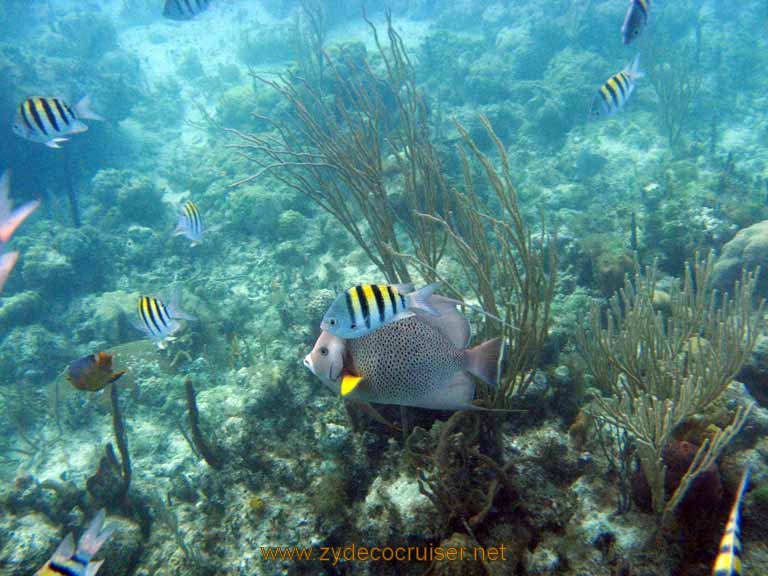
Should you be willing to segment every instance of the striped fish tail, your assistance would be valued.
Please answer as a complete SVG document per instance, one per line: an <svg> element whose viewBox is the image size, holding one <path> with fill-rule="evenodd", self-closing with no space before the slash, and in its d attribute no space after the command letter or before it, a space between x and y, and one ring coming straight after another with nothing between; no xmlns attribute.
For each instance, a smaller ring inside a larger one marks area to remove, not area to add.
<svg viewBox="0 0 768 576"><path fill-rule="evenodd" d="M104 528L105 510L101 509L97 515L92 521L86 531L79 540L77 550L73 559L78 557L87 564L92 556L96 554L101 547L112 535L116 527L113 523Z"/></svg>
<svg viewBox="0 0 768 576"><path fill-rule="evenodd" d="M640 78L644 77L644 72L640 68L640 56L638 53L633 60L632 63L627 66L624 71L633 81Z"/></svg>
<svg viewBox="0 0 768 576"><path fill-rule="evenodd" d="M107 121L102 116L96 113L91 110L91 103L92 103L90 95L85 95L75 106L75 110L79 118L85 119L89 119L99 121Z"/></svg>

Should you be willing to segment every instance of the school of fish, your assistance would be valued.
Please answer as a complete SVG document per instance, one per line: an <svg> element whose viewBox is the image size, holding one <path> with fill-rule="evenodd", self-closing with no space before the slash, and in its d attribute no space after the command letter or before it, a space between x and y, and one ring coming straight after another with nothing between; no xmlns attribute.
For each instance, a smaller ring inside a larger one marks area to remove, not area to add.
<svg viewBox="0 0 768 576"><path fill-rule="evenodd" d="M501 341L495 338L470 348L470 322L455 308L458 302L435 294L438 284L431 284L415 291L413 285L360 284L338 294L321 321L321 332L311 352L304 358L304 365L335 393L348 399L440 410L478 410L474 377L494 387L501 357ZM18 105L11 130L23 139L57 149L71 137L89 130L83 120L106 121L91 109L91 98L87 95L73 106L60 96L30 96ZM104 561L92 562L92 557L114 532L114 525L104 526L105 512L101 509L75 546L72 534L67 535L37 575L95 576ZM181 328L179 320L196 320L180 309L177 292L169 304L154 296L143 296L138 299L136 327L160 346ZM10 177L7 171L0 176L0 293L20 254L3 250L17 229L41 205L39 200L28 202L13 211L10 195ZM608 118L622 110L642 77L637 54L629 65L608 78L599 88L590 107L589 120ZM746 467L730 513L713 570L713 576L744 576L741 561L740 508L749 483L750 469ZM114 371L111 355L101 351L72 361L64 375L79 390L98 391L125 375L125 370ZM630 0L620 32L623 45L631 45L648 26L652 0ZM189 200L180 207L174 235L183 235L197 245L204 239L203 219L197 204ZM170 20L187 21L208 10L211 0L165 0L162 15Z"/></svg>

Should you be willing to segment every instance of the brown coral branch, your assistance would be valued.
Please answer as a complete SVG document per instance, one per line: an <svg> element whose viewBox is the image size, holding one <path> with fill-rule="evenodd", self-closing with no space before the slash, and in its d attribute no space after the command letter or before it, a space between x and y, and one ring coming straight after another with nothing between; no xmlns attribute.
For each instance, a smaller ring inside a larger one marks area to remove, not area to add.
<svg viewBox="0 0 768 576"><path fill-rule="evenodd" d="M114 383L110 385L110 396L113 420L113 427L116 440L121 457L121 464L123 485L119 496L124 500L129 490L132 476L131 464L126 433L124 419L119 405L118 388Z"/></svg>
<svg viewBox="0 0 768 576"><path fill-rule="evenodd" d="M196 401L196 393L192 383L189 379L185 381L185 386L188 415L188 420L191 432L191 437L195 447L204 460L214 469L221 469L223 462L216 450L204 436L200 428L199 421L199 413Z"/></svg>

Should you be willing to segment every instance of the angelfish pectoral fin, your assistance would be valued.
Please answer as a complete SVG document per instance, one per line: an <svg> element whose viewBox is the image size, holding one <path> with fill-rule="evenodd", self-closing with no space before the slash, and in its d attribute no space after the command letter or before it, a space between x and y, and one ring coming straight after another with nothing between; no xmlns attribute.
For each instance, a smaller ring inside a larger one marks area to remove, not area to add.
<svg viewBox="0 0 768 576"><path fill-rule="evenodd" d="M346 396L352 392L356 389L363 378L361 376L345 375L342 377L340 392L342 397Z"/></svg>

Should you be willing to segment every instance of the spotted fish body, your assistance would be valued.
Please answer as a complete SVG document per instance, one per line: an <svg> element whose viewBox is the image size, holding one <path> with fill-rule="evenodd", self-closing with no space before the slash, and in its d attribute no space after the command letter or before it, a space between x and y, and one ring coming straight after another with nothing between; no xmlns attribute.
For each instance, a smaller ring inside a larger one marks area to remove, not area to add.
<svg viewBox="0 0 768 576"><path fill-rule="evenodd" d="M643 76L639 69L639 56L636 56L632 64L616 74L610 77L599 89L593 101L589 119L596 120L603 117L608 117L613 115L620 111L632 94L635 88L635 81Z"/></svg>
<svg viewBox="0 0 768 576"><path fill-rule="evenodd" d="M716 558L712 573L713 576L743 576L743 568L741 558L742 548L740 530L740 508L749 483L750 469L748 465L744 471L737 494L734 501L720 546L718 555Z"/></svg>
<svg viewBox="0 0 768 576"><path fill-rule="evenodd" d="M208 9L211 0L166 0L163 13L164 17L174 20L189 20Z"/></svg>
<svg viewBox="0 0 768 576"><path fill-rule="evenodd" d="M453 347L446 337L413 315L361 338L349 340L347 344L352 362L351 370L365 378L356 396L360 399L382 403L418 406L438 397L442 386L463 370L467 351ZM471 396L465 399L471 401Z"/></svg>
<svg viewBox="0 0 768 576"><path fill-rule="evenodd" d="M199 210L196 204L191 201L187 201L181 208L179 214L179 221L174 234L177 235L182 235L190 239L194 243L199 243L202 241L204 228L202 218Z"/></svg>
<svg viewBox="0 0 768 576"><path fill-rule="evenodd" d="M80 539L76 549L72 535L68 534L45 565L36 572L35 576L95 576L104 561L102 560L94 562L90 560L111 536L115 529L114 525L103 526L106 513L102 509L94 519Z"/></svg>
<svg viewBox="0 0 768 576"><path fill-rule="evenodd" d="M621 31L623 44L628 45L640 35L648 22L648 17L651 4L651 0L630 0L630 2Z"/></svg>
<svg viewBox="0 0 768 576"><path fill-rule="evenodd" d="M67 141L69 136L87 131L89 127L83 123L81 119L90 119L103 121L102 117L90 110L90 98L86 96L72 108L63 99L55 97L37 97L27 98L18 106L16 117L13 124L13 132L30 141L41 143L53 148L60 148L61 143Z"/></svg>
<svg viewBox="0 0 768 576"><path fill-rule="evenodd" d="M426 311L431 314L436 314L426 301L439 285L430 284L414 292L411 284L390 285L362 284L353 287L340 294L328 309L321 323L321 329L345 339L359 338L388 324L410 316L416 308Z"/></svg>

